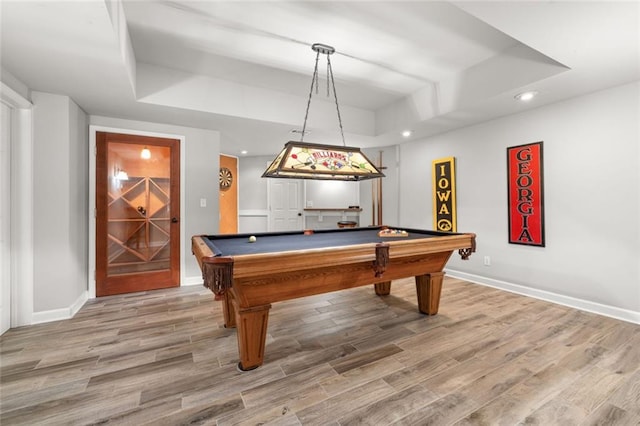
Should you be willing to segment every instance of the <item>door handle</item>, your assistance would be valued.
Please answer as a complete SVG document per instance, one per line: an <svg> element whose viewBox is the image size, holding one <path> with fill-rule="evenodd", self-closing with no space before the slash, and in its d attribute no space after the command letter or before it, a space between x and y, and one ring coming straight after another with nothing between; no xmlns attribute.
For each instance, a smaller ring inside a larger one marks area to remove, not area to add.
<svg viewBox="0 0 640 426"><path fill-rule="evenodd" d="M172 224L173 223L178 223L178 218L174 217L171 219Z"/></svg>

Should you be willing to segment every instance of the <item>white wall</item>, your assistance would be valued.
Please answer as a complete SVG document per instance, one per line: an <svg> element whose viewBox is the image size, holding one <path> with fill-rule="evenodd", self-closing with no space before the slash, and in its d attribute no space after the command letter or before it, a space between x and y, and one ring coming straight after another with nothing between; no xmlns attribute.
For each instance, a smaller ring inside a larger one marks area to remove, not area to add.
<svg viewBox="0 0 640 426"><path fill-rule="evenodd" d="M359 205L359 194L360 196L359 182L332 181L314 180L304 180L304 207L329 209L340 208L347 208L353 205Z"/></svg>
<svg viewBox="0 0 640 426"><path fill-rule="evenodd" d="M69 200L69 206L71 213L68 219L69 227L69 239L73 252L72 258L76 263L69 266L76 278L72 282L75 286L73 293L82 294L89 288L86 279L88 268L88 258L89 254L88 239L89 225L86 219L89 215L88 197L89 193L89 165L87 161L89 153L88 116L70 98L69 107L70 126L69 133L69 162L71 166L69 170L69 186L71 190Z"/></svg>
<svg viewBox="0 0 640 426"><path fill-rule="evenodd" d="M386 175L382 180L382 224L390 226L399 226L399 171L398 167L399 157L399 146L391 146L372 149L362 149L366 156L375 164L379 164L380 153L382 150L382 166L385 168L381 171ZM360 217L360 225L365 226L374 225L373 220L372 211L374 207L372 204L372 184L376 188L375 183L378 179L372 179L360 182L360 205L363 210Z"/></svg>
<svg viewBox="0 0 640 426"><path fill-rule="evenodd" d="M184 210L181 216L184 231L181 237L184 269L182 273L187 284L201 283L201 272L195 259L191 252L191 236L196 235L217 233L219 228L219 188L218 179L220 144L220 134L216 131L147 122L120 119L98 116L90 116L91 125L127 130L145 132L165 134L184 137L184 148L185 156L181 172L184 180L181 184L183 190L181 196L184 202ZM200 198L207 199L206 207L200 207Z"/></svg>
<svg viewBox="0 0 640 426"><path fill-rule="evenodd" d="M52 312L75 310L86 300L88 266L87 261L88 228L86 219L88 208L88 167L86 159L88 155L88 128L86 115L69 97L38 92L32 92L34 124L33 180L34 277L34 322L46 321Z"/></svg>
<svg viewBox="0 0 640 426"><path fill-rule="evenodd" d="M238 164L239 212L238 232L242 233L265 232L268 228L268 199L267 195L268 179L261 177L268 164L274 157L260 156L253 157L239 157Z"/></svg>
<svg viewBox="0 0 640 426"><path fill-rule="evenodd" d="M447 266L470 279L633 321L640 322L640 176L640 130L640 83L637 82L495 120L401 146L400 225L407 227L432 228L431 160L448 156L456 156L458 231L477 233L478 250L468 262L454 255ZM544 171L546 248L507 244L507 213L506 148L535 141L544 141ZM483 256L491 256L491 267L483 266Z"/></svg>
<svg viewBox="0 0 640 426"><path fill-rule="evenodd" d="M350 206L360 205L360 182L356 182L312 180L303 180L303 208L318 209L346 209ZM360 223L360 212L313 211L315 210L309 210L304 212L304 223L303 227L306 229L333 229L338 228L338 221L354 221Z"/></svg>

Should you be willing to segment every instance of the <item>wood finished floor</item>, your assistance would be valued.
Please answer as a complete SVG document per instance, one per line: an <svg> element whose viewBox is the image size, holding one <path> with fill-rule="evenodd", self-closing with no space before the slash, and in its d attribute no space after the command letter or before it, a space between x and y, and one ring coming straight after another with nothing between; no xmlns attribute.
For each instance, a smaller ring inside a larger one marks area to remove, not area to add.
<svg viewBox="0 0 640 426"><path fill-rule="evenodd" d="M235 330L223 328L221 305L206 288L192 287L101 298L88 302L73 319L9 330L1 338L1 425L74 424L178 425L182 424L393 425L640 425L640 326L449 278L445 280L439 315L428 317L417 313L415 289L412 279L393 282L391 296L379 297L368 287L273 304L270 316L265 365L251 372L238 372Z"/></svg>

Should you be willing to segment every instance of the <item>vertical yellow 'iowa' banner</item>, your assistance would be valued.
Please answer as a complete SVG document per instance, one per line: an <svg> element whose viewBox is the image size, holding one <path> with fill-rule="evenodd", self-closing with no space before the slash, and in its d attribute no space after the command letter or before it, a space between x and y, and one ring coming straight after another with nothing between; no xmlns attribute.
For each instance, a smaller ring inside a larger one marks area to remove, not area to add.
<svg viewBox="0 0 640 426"><path fill-rule="evenodd" d="M434 209L433 213L434 223L434 229L440 231L456 232L457 227L456 222L455 157L449 157L432 161L433 174L433 203Z"/></svg>

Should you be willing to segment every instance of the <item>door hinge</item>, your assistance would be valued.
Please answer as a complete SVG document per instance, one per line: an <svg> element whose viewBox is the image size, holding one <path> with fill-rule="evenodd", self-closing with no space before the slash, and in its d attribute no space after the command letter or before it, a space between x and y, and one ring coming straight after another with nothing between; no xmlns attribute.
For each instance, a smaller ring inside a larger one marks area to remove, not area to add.
<svg viewBox="0 0 640 426"><path fill-rule="evenodd" d="M97 208L94 208L94 218L97 218Z"/></svg>

